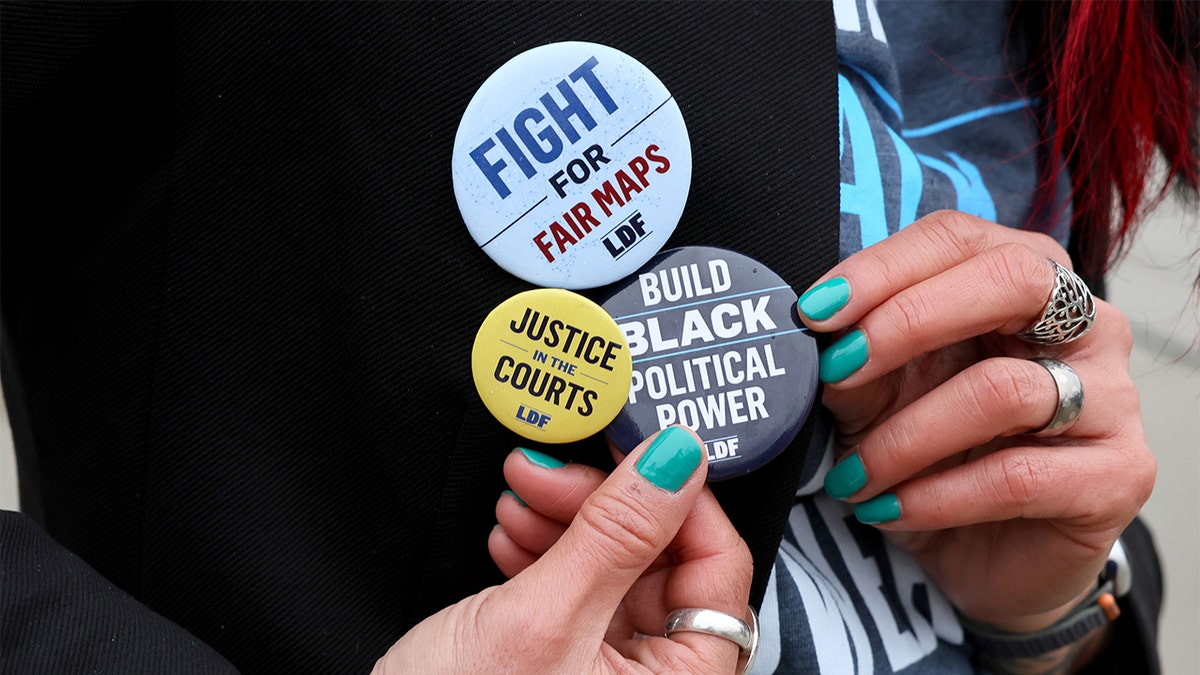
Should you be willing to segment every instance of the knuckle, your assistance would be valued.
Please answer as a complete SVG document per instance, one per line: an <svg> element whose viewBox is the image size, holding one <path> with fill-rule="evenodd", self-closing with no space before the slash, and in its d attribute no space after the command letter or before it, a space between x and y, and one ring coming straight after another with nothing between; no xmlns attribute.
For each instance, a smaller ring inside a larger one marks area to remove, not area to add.
<svg viewBox="0 0 1200 675"><path fill-rule="evenodd" d="M754 563L753 557L745 541L740 538L738 544L731 553L731 563L733 568L738 571L739 578L747 583L752 579Z"/></svg>
<svg viewBox="0 0 1200 675"><path fill-rule="evenodd" d="M582 501L598 487L605 477L594 475L588 466L586 471L573 473L573 479L568 488L564 489L551 501L546 506L544 515L561 516L570 516Z"/></svg>
<svg viewBox="0 0 1200 675"><path fill-rule="evenodd" d="M926 522L930 529L937 529L952 526L952 521L962 510L954 507L958 490L945 481L934 480L925 482L920 491L920 511L925 514ZM911 513L906 513L904 517L911 520Z"/></svg>
<svg viewBox="0 0 1200 675"><path fill-rule="evenodd" d="M900 247L886 247L872 246L860 252L867 258L858 273L869 278L872 286L890 287L893 280L901 276L908 266L907 253Z"/></svg>
<svg viewBox="0 0 1200 675"><path fill-rule="evenodd" d="M980 251L987 237L987 231L982 221L962 212L949 210L941 210L932 213L916 222L913 226L932 248L929 250L942 251L962 255L973 255Z"/></svg>
<svg viewBox="0 0 1200 675"><path fill-rule="evenodd" d="M1020 243L1006 243L992 248L984 259L986 281L1009 297L1001 298L1006 301L1019 302L1021 310L1031 314L1042 309L1055 283L1053 267L1046 262L1046 258L1027 245Z"/></svg>
<svg viewBox="0 0 1200 675"><path fill-rule="evenodd" d="M1156 483L1157 473L1157 463L1155 458L1147 450L1148 461L1143 465L1135 484L1136 489L1135 496L1135 502L1139 509L1148 501L1152 493Z"/></svg>
<svg viewBox="0 0 1200 675"><path fill-rule="evenodd" d="M637 499L623 500L611 492L601 491L592 495L577 517L582 526L591 530L592 536L582 538L588 548L586 552L603 568L622 570L639 569L659 553L662 526L653 513Z"/></svg>
<svg viewBox="0 0 1200 675"><path fill-rule="evenodd" d="M1045 233L1022 230L1020 234L1025 238L1027 245L1041 256L1044 257L1051 253L1056 253L1061 254L1055 257L1064 267L1071 268L1071 263L1069 258L1060 244L1051 236Z"/></svg>
<svg viewBox="0 0 1200 675"><path fill-rule="evenodd" d="M1143 442L1133 451L1132 466L1126 473L1125 483L1130 491L1129 500L1130 504L1139 508L1149 499L1155 485L1157 473L1157 460L1147 446Z"/></svg>
<svg viewBox="0 0 1200 675"><path fill-rule="evenodd" d="M975 410L986 411L990 414L1009 414L1032 409L1036 406L1045 383L1040 381L1034 371L1023 363L1019 364L1013 361L997 359L989 359L980 363L976 368L975 385L967 389L974 398L971 402Z"/></svg>
<svg viewBox="0 0 1200 675"><path fill-rule="evenodd" d="M723 536L720 531L727 528L715 528L713 544L717 544L716 553L705 560L711 560L713 571L694 580L702 587L694 596L716 599L736 598L739 603L745 601L751 584L754 566L754 559L746 543L730 525L728 529L728 536Z"/></svg>
<svg viewBox="0 0 1200 675"><path fill-rule="evenodd" d="M905 292L896 296L893 300L893 305L899 316L899 320L895 325L895 329L904 341L915 341L920 339L929 320L934 314L934 309L922 294L914 292Z"/></svg>
<svg viewBox="0 0 1200 675"><path fill-rule="evenodd" d="M1047 472L1044 463L1026 454L1015 454L1003 458L1000 463L1000 480L995 483L1000 491L999 497L1004 501L1016 507L1022 513L1038 499Z"/></svg>
<svg viewBox="0 0 1200 675"><path fill-rule="evenodd" d="M1131 354L1133 347L1133 334L1130 322L1126 315L1116 307L1102 300L1096 299L1096 328L1102 327L1105 332L1104 346L1119 349L1119 353L1126 357Z"/></svg>
<svg viewBox="0 0 1200 675"><path fill-rule="evenodd" d="M902 467L907 463L911 463L912 449L919 446L921 431L899 417L892 417L880 427L871 440L870 469L870 478L878 484L888 484L892 475L892 467Z"/></svg>
<svg viewBox="0 0 1200 675"><path fill-rule="evenodd" d="M1150 498L1155 482L1157 469L1156 460L1143 442L1125 450L1119 461L1112 461L1105 470L1097 475L1111 487L1103 492L1084 493L1083 499L1088 506L1088 516L1099 522L1110 522L1116 518L1126 525Z"/></svg>

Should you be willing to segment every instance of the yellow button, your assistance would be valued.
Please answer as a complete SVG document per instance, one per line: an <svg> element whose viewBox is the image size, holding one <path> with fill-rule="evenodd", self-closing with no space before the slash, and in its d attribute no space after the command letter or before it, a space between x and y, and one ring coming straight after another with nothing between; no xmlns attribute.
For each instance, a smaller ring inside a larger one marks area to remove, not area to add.
<svg viewBox="0 0 1200 675"><path fill-rule="evenodd" d="M613 318L595 303L578 294L560 289L537 289L515 295L497 306L485 319L478 332L471 355L475 386L488 409L504 426L527 438L548 443L564 443L583 439L604 429L624 406L631 385L632 363L625 338Z"/></svg>

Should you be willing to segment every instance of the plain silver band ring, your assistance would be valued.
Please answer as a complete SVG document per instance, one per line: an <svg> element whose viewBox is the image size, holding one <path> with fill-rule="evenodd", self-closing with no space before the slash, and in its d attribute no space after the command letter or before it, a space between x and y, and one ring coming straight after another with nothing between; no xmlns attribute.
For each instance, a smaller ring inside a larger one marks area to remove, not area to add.
<svg viewBox="0 0 1200 675"><path fill-rule="evenodd" d="M725 612L701 608L683 608L674 610L668 614L664 633L669 639L674 632L693 632L711 635L729 640L735 643L747 660L742 672L749 672L757 656L759 640L759 623L754 609L750 606L751 624Z"/></svg>
<svg viewBox="0 0 1200 675"><path fill-rule="evenodd" d="M1039 436L1049 436L1063 433L1076 422L1082 410L1084 401L1084 392L1081 380L1074 370L1061 361L1045 358L1034 358L1030 360L1047 369L1055 381L1058 393L1058 405L1054 416L1046 427L1032 434Z"/></svg>
<svg viewBox="0 0 1200 675"><path fill-rule="evenodd" d="M1094 321L1096 308L1092 294L1081 278L1055 261L1047 258L1055 271L1055 285L1039 318L1026 330L1017 335L1021 339L1035 344L1048 345L1064 344L1080 338L1089 331Z"/></svg>

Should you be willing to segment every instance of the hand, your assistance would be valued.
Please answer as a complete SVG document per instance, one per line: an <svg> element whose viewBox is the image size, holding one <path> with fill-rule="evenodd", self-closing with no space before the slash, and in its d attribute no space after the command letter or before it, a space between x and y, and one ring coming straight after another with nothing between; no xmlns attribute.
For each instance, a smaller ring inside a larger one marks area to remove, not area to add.
<svg viewBox="0 0 1200 675"><path fill-rule="evenodd" d="M916 558L951 601L967 616L1013 632L1032 632L1054 623L1091 591L1113 543L1151 493L1156 464L1145 443L1136 391L1127 371L1131 340L1128 323L1118 310L1099 300L1093 330L1074 342L1053 347L1033 345L1014 336L1040 317L1056 277L1046 257L1070 268L1067 253L1045 235L1013 230L960 213L938 212L840 263L817 284L839 277L848 282L849 300L841 301L838 281L801 298L801 317L817 332L848 332L822 354L822 379L828 382L823 401L835 416L840 461L825 483L831 495L856 504L858 519L874 524ZM1075 425L1056 437L1032 437L1051 420L1058 403L1056 384L1044 367L1026 359L1039 355L1071 365L1082 380L1087 400Z"/></svg>
<svg viewBox="0 0 1200 675"><path fill-rule="evenodd" d="M706 607L746 618L752 564L748 550L704 484L707 468L700 440L685 429L674 426L645 441L606 479L599 470L577 465L561 466L543 455L515 452L505 461L505 477L534 508L521 506L514 496L503 496L497 510L502 522L514 523L515 538L499 525L488 543L495 559L511 579L449 607L414 627L376 664L375 673L413 672L728 673L735 670L740 653L734 642L705 634L679 633L671 639L660 637L668 611L684 607ZM518 524L512 513L528 516L527 527Z"/></svg>

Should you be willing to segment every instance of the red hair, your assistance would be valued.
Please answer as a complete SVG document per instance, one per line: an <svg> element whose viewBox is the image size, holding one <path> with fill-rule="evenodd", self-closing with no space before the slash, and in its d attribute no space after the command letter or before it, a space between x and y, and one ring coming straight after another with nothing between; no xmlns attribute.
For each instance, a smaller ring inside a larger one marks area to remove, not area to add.
<svg viewBox="0 0 1200 675"><path fill-rule="evenodd" d="M1195 191L1200 183L1197 135L1200 101L1197 56L1200 15L1195 5L1185 0L1158 2L1146 0L1075 0L1045 3L1040 9L1041 34L1034 44L1027 73L1046 106L1042 137L1048 140L1038 194L1039 211L1056 202L1054 190L1065 160L1072 184L1072 252L1085 277L1100 279L1110 264L1124 252L1138 220L1164 197L1176 178ZM1147 190L1156 149L1161 151L1168 173L1158 191Z"/></svg>

